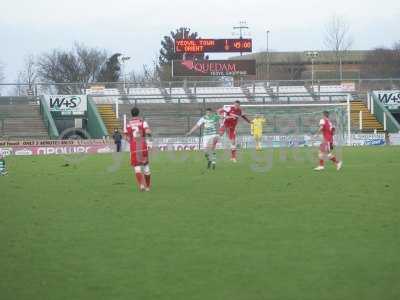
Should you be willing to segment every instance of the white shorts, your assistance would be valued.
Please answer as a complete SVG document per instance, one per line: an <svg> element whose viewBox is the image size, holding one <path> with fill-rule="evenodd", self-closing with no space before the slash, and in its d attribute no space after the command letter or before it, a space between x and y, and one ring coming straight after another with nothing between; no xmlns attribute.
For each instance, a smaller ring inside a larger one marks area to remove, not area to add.
<svg viewBox="0 0 400 300"><path fill-rule="evenodd" d="M219 140L219 135L217 134L214 135L209 135L203 136L203 149L207 149L213 146L214 142Z"/></svg>

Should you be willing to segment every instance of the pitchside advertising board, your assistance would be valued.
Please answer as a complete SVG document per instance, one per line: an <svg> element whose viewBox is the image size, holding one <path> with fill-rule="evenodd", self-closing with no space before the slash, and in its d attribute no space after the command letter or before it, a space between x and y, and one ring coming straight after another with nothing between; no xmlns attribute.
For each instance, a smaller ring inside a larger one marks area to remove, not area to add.
<svg viewBox="0 0 400 300"><path fill-rule="evenodd" d="M0 152L6 156L12 155L19 156L31 156L54 155L84 154L96 154L111 153L115 151L115 147L112 141L106 140L42 140L20 141L0 141Z"/></svg>
<svg viewBox="0 0 400 300"><path fill-rule="evenodd" d="M174 60L172 63L172 75L175 77L190 77L195 76L199 77L204 76L235 76L239 75L243 76L252 75L256 75L256 60Z"/></svg>
<svg viewBox="0 0 400 300"><path fill-rule="evenodd" d="M390 110L396 110L400 108L400 90L391 90L387 91L375 91L374 93L378 98L379 101L386 107Z"/></svg>
<svg viewBox="0 0 400 300"><path fill-rule="evenodd" d="M115 152L115 146L111 140L61 140L39 141L0 141L0 151L4 156L14 155L18 156L55 155L86 154L107 154ZM152 153L159 151L196 151L202 148L202 139L193 137L173 137L169 138L154 138ZM320 142L307 135L289 135L277 136L264 136L262 142L264 148L279 148L318 147ZM386 145L385 134L351 134L352 146L381 146ZM246 135L238 138L238 143L241 149L255 149L254 137ZM394 145L400 144L400 134L390 134L390 143ZM223 139L217 146L218 149L230 149L230 145L229 141ZM128 143L124 143L123 147L124 151L129 151L129 147ZM347 140L346 136L343 140Z"/></svg>
<svg viewBox="0 0 400 300"><path fill-rule="evenodd" d="M84 115L87 110L87 95L44 95L45 101L51 113L59 113L62 115Z"/></svg>
<svg viewBox="0 0 400 300"><path fill-rule="evenodd" d="M389 134L389 139L390 145L398 145L396 146L400 145L400 133L391 133L393 134Z"/></svg>

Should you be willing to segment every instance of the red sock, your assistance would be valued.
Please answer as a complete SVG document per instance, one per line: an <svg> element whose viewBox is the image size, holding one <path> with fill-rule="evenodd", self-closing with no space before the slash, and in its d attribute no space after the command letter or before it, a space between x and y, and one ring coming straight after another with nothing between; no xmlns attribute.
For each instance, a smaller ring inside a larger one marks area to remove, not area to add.
<svg viewBox="0 0 400 300"><path fill-rule="evenodd" d="M232 159L236 159L236 154L237 150L236 149L232 149L231 152L231 157Z"/></svg>
<svg viewBox="0 0 400 300"><path fill-rule="evenodd" d="M151 182L151 176L150 174L148 175L145 174L144 176L147 188L150 188Z"/></svg>
<svg viewBox="0 0 400 300"><path fill-rule="evenodd" d="M338 162L335 156L333 156L330 160L334 163L336 164Z"/></svg>
<svg viewBox="0 0 400 300"><path fill-rule="evenodd" d="M141 173L135 173L136 177L136 180L139 187L143 184L143 174Z"/></svg>
<svg viewBox="0 0 400 300"><path fill-rule="evenodd" d="M319 165L322 166L324 166L324 160L320 159L319 161Z"/></svg>

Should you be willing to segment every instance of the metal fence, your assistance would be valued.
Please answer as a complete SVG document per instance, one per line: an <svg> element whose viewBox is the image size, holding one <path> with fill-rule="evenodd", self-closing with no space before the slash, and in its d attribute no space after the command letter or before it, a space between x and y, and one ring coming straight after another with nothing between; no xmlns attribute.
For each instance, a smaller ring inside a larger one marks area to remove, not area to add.
<svg viewBox="0 0 400 300"><path fill-rule="evenodd" d="M242 87L247 88L251 93L252 87L261 86L270 88L274 87L295 86L314 87L315 91L320 90L322 86L339 85L353 86L356 92L367 92L372 90L395 89L400 89L400 78L380 79L360 79L328 80L316 80L313 85L312 80L287 80L267 81L231 80L203 81L189 81L151 82L143 84L132 82L111 82L75 83L45 83L39 82L31 85L15 83L0 83L0 96L37 96L45 94L84 94L86 90L94 86L102 86L106 88L111 88L119 90L121 94L127 94L129 89L138 88L156 88L167 91L172 88L182 88L186 91L191 88L202 87Z"/></svg>

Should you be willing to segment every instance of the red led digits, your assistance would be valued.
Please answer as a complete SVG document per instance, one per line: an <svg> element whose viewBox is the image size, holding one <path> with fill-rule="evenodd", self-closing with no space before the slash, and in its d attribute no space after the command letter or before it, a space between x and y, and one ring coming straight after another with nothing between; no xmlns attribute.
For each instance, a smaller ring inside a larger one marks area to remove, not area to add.
<svg viewBox="0 0 400 300"><path fill-rule="evenodd" d="M196 53L219 52L252 52L252 39L176 39L175 42L175 49L176 53Z"/></svg>

